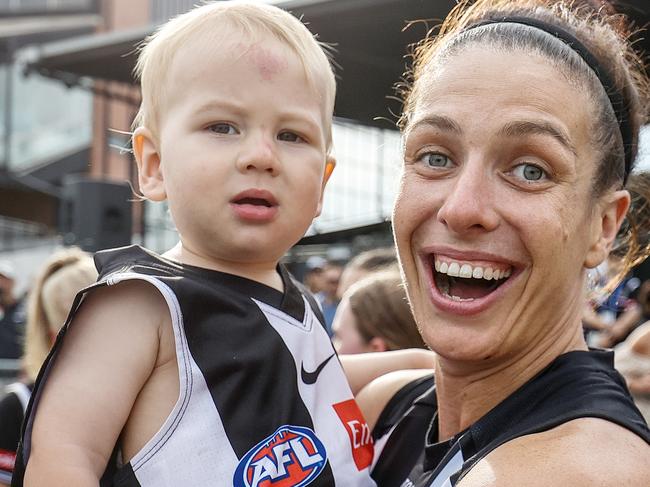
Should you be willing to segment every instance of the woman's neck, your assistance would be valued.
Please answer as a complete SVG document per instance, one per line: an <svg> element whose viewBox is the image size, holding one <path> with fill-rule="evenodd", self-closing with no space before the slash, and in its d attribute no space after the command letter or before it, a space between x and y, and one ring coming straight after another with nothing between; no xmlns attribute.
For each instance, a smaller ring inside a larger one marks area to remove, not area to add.
<svg viewBox="0 0 650 487"><path fill-rule="evenodd" d="M438 404L439 440L445 440L470 426L523 385L560 355L573 350L587 350L580 324L569 327L561 336L550 336L511 356L494 361L488 366L484 363L463 363L446 359L439 354L436 358L436 391Z"/></svg>

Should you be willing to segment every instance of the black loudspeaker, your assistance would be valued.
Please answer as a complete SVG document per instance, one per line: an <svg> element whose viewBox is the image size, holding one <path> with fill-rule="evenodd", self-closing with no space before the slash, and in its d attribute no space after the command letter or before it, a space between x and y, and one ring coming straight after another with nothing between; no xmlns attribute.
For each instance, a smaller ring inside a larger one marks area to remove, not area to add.
<svg viewBox="0 0 650 487"><path fill-rule="evenodd" d="M130 185L118 182L78 178L69 178L64 181L59 217L60 229L66 245L76 245L86 251L93 252L102 249L127 245L131 244L132 224L132 209L131 200L133 196Z"/></svg>

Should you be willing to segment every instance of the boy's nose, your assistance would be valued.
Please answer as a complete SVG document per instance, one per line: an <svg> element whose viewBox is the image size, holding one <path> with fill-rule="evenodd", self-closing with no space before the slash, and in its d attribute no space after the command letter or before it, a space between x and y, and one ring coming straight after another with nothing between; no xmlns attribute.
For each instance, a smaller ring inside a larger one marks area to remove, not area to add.
<svg viewBox="0 0 650 487"><path fill-rule="evenodd" d="M251 135L245 142L237 161L237 167L240 172L247 172L253 170L267 172L274 176L278 174L280 169L279 159L272 141L269 136L255 136Z"/></svg>

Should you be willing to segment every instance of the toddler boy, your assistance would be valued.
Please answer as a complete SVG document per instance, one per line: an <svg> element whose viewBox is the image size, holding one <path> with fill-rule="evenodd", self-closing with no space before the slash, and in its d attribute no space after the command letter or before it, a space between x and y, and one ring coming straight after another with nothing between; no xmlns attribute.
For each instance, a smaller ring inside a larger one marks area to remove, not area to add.
<svg viewBox="0 0 650 487"><path fill-rule="evenodd" d="M321 208L323 190L335 163L330 154L335 81L326 55L302 23L277 7L232 1L207 4L169 21L147 41L137 61L143 96L132 139L142 194L151 201L167 201L181 239L178 245L161 256L137 246L98 252L99 282L80 294L35 389L15 470L14 484L28 486L257 486L374 486L367 472L373 456L370 436L321 322L320 313L278 261L304 233Z"/></svg>

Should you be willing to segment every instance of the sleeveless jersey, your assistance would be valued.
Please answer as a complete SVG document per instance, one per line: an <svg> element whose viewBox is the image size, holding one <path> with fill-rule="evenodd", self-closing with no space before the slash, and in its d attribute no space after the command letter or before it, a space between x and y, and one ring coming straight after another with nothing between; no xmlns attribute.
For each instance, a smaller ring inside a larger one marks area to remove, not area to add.
<svg viewBox="0 0 650 487"><path fill-rule="evenodd" d="M631 431L650 443L650 431L627 391L624 380L613 368L613 353L601 350L568 352L558 357L537 375L464 431L445 441L438 442L437 404L433 379L429 377L408 385L398 401L390 401L382 413L373 432L376 441L383 435L389 435L372 474L379 487L453 487L479 461L496 448L509 441L522 436L546 431L574 419L588 417L601 418L615 423ZM423 380L429 382L429 390L422 394Z"/></svg>
<svg viewBox="0 0 650 487"><path fill-rule="evenodd" d="M277 267L285 286L283 293L257 282L237 276L169 261L138 246L99 252L95 258L100 274L99 282L78 294L70 315L39 377L28 411L12 486L21 485L25 466L29 460L32 428L42 387L71 321L85 294L99 286L109 286L131 279L143 280L155 286L167 302L172 320L180 382L180 395L171 413L155 436L125 465L120 465L117 447L102 479L101 486L127 487L216 486L251 487L296 486L374 486L368 468L372 460L372 442L367 426L354 399L312 297L302 291L282 266Z"/></svg>

